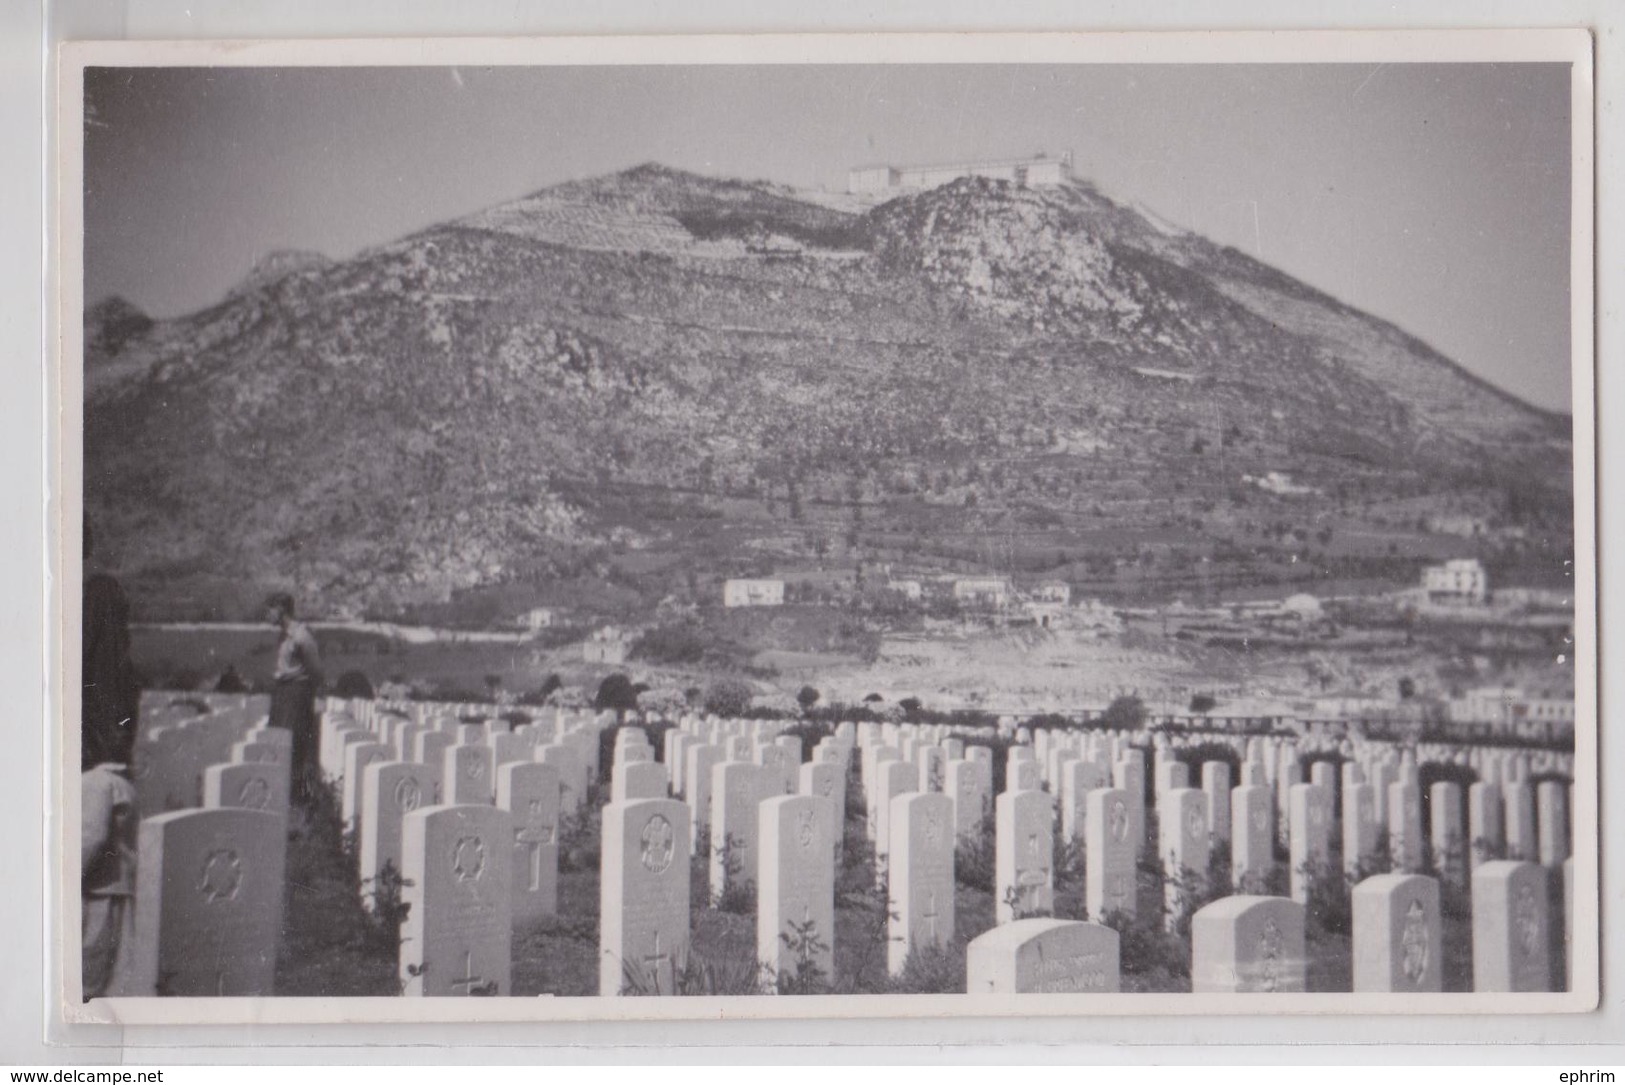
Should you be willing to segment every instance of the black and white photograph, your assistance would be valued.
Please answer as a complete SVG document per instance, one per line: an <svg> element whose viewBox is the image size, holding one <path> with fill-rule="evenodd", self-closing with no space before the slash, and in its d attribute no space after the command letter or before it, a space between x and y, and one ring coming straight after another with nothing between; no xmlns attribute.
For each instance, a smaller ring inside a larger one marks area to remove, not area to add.
<svg viewBox="0 0 1625 1085"><path fill-rule="evenodd" d="M1131 51L1102 38L682 39L515 44L81 45L64 54L62 405L61 762L63 998L80 1020L197 1021L269 998L395 1020L892 1014L1584 1012L1598 1004L1598 870L1589 58L1584 36L1552 32L1470 47L1459 37L1138 36Z"/></svg>

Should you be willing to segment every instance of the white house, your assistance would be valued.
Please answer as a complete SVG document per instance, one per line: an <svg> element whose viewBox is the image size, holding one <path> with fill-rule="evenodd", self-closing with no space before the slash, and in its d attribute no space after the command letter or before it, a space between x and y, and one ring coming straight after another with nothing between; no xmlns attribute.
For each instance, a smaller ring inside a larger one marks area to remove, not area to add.
<svg viewBox="0 0 1625 1085"><path fill-rule="evenodd" d="M916 601L921 600L923 593L923 587L920 581L915 579L894 579L888 581L887 586L889 590L896 592L911 600Z"/></svg>
<svg viewBox="0 0 1625 1085"><path fill-rule="evenodd" d="M1071 600L1071 585L1064 581L1048 581L1036 585L1031 594L1032 599L1038 602L1063 604L1069 604Z"/></svg>
<svg viewBox="0 0 1625 1085"><path fill-rule="evenodd" d="M626 662L629 646L625 634L615 627L604 627L594 632L583 644L583 658L585 662L618 665Z"/></svg>
<svg viewBox="0 0 1625 1085"><path fill-rule="evenodd" d="M728 579L723 584L723 603L724 607L779 606L784 604L785 585L781 579Z"/></svg>
<svg viewBox="0 0 1625 1085"><path fill-rule="evenodd" d="M1011 583L1008 577L988 576L960 578L955 580L952 587L953 598L960 601L995 606L1004 606L1011 596Z"/></svg>
<svg viewBox="0 0 1625 1085"><path fill-rule="evenodd" d="M554 608L542 607L536 607L527 612L523 618L523 623L526 628L533 632L552 627L556 623L557 616Z"/></svg>
<svg viewBox="0 0 1625 1085"><path fill-rule="evenodd" d="M1466 605L1482 605L1488 597L1487 574L1478 559L1452 559L1443 564L1424 568L1422 576L1422 587L1430 602Z"/></svg>

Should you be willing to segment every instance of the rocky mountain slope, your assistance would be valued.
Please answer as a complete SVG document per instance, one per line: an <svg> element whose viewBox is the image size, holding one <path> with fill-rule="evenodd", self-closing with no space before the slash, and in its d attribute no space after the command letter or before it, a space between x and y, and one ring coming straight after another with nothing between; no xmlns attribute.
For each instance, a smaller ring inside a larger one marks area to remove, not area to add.
<svg viewBox="0 0 1625 1085"><path fill-rule="evenodd" d="M1406 334L1251 259L1112 202L1086 184L1036 191L970 178L858 212L772 185L717 180L651 166L555 187L342 260L276 259L208 310L155 324L117 304L87 311L86 493L89 510L149 613L229 612L271 584L292 587L324 611L385 614L483 587L515 599L565 583L645 604L675 591L704 595L713 577L797 566L872 563L1072 576L1103 555L1132 559L1153 544L1227 561L1262 517L1339 525L1433 493L1561 532L1568 502L1568 422L1500 394ZM1302 490L1288 506L1243 481L1286 472Z"/></svg>

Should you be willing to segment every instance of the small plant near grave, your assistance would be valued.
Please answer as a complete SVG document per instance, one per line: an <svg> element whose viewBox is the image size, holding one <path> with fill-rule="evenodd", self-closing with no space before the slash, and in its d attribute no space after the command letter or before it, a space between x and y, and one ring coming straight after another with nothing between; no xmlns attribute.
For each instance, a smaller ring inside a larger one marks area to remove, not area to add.
<svg viewBox="0 0 1625 1085"><path fill-rule="evenodd" d="M713 887L712 898L712 907L721 912L744 915L754 914L756 897L754 880L742 877L744 866L742 847L734 834L726 834L720 859L723 873L722 886Z"/></svg>
<svg viewBox="0 0 1625 1085"><path fill-rule="evenodd" d="M956 940L947 946L927 945L914 949L908 954L901 972L890 980L886 989L889 993L906 994L955 994L964 992L966 985L966 946L963 940Z"/></svg>
<svg viewBox="0 0 1625 1085"><path fill-rule="evenodd" d="M561 872L598 869L601 843L601 809L590 792L588 800L582 803L574 813L561 814L558 828L559 850L559 864Z"/></svg>
<svg viewBox="0 0 1625 1085"><path fill-rule="evenodd" d="M779 994L800 995L828 993L831 980L820 964L821 956L829 951L830 947L819 932L816 920L809 919L802 923L790 921L788 931L780 932L780 940L794 956L794 971L777 973L776 984Z"/></svg>
<svg viewBox="0 0 1625 1085"><path fill-rule="evenodd" d="M1053 915L1053 908L1046 908L1041 906L1038 899L1038 894L1024 890L1017 886L1008 886L1002 901L1011 911L1013 920L1046 917Z"/></svg>
<svg viewBox="0 0 1625 1085"><path fill-rule="evenodd" d="M892 924L897 917L890 907L885 860L876 859L862 833L848 838L846 854L848 860L836 889L836 909L856 915L855 933L849 944L842 947L848 968L844 970L838 965L832 988L839 993L861 993L884 989L888 964L887 951Z"/></svg>
<svg viewBox="0 0 1625 1085"><path fill-rule="evenodd" d="M990 804L984 804L984 815L972 834L959 836L955 851L955 878L960 885L990 893L996 890L996 815Z"/></svg>
<svg viewBox="0 0 1625 1085"><path fill-rule="evenodd" d="M1334 861L1327 860L1304 864L1300 869L1300 875L1308 885L1306 912L1311 921L1307 926L1306 935L1310 941L1317 940L1319 934L1348 935L1352 927L1352 911L1351 886L1346 875Z"/></svg>
<svg viewBox="0 0 1625 1085"><path fill-rule="evenodd" d="M403 899L403 889L413 883L403 877L392 861L387 861L376 878L363 880L369 905L367 912L366 933L367 949L379 953L398 954L400 941L400 929L408 915L411 905Z"/></svg>
<svg viewBox="0 0 1625 1085"><path fill-rule="evenodd" d="M1182 939L1189 940L1191 918L1203 906L1216 898L1204 873L1185 868L1173 874L1167 873L1162 864L1157 863L1160 874L1157 882L1164 887L1162 912L1164 917L1171 920L1170 926L1173 934ZM1174 889L1176 903L1170 908L1167 903L1166 888Z"/></svg>
<svg viewBox="0 0 1625 1085"><path fill-rule="evenodd" d="M1084 840L1080 837L1070 841L1063 840L1060 834L1056 834L1053 855L1054 914L1057 918L1083 920L1086 885L1086 853Z"/></svg>
<svg viewBox="0 0 1625 1085"><path fill-rule="evenodd" d="M1163 930L1161 912L1131 917L1120 910L1111 910L1097 921L1119 933L1120 965L1124 981L1123 991L1173 992L1189 990L1190 952L1188 936L1183 938Z"/></svg>
<svg viewBox="0 0 1625 1085"><path fill-rule="evenodd" d="M662 989L658 975L623 964L621 995L625 996L646 997L674 995L688 997L751 996L772 993L764 984L758 964L754 959L730 960L711 960L691 951L686 957L674 964L672 972L673 990Z"/></svg>

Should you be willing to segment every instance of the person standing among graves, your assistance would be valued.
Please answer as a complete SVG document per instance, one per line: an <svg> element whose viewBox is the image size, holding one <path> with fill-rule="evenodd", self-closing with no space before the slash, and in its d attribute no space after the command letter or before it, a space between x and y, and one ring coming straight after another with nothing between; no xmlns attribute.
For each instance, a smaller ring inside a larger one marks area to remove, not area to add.
<svg viewBox="0 0 1625 1085"><path fill-rule="evenodd" d="M82 657L81 748L86 767L104 763L128 766L136 737L139 689L130 655L129 604L117 579L105 572L92 570L93 538L88 521L83 526L83 556L86 569L82 603Z"/></svg>
<svg viewBox="0 0 1625 1085"><path fill-rule="evenodd" d="M134 944L134 898L137 849L137 795L123 764L89 763L90 750L82 749L81 803L82 881L82 982L84 999L134 993L124 988Z"/></svg>
<svg viewBox="0 0 1625 1085"><path fill-rule="evenodd" d="M288 729L292 734L292 801L307 808L319 783L317 722L315 711L315 694L321 679L320 658L315 639L306 627L295 620L293 598L288 593L275 593L266 600L267 619L281 631L276 651L269 725Z"/></svg>

